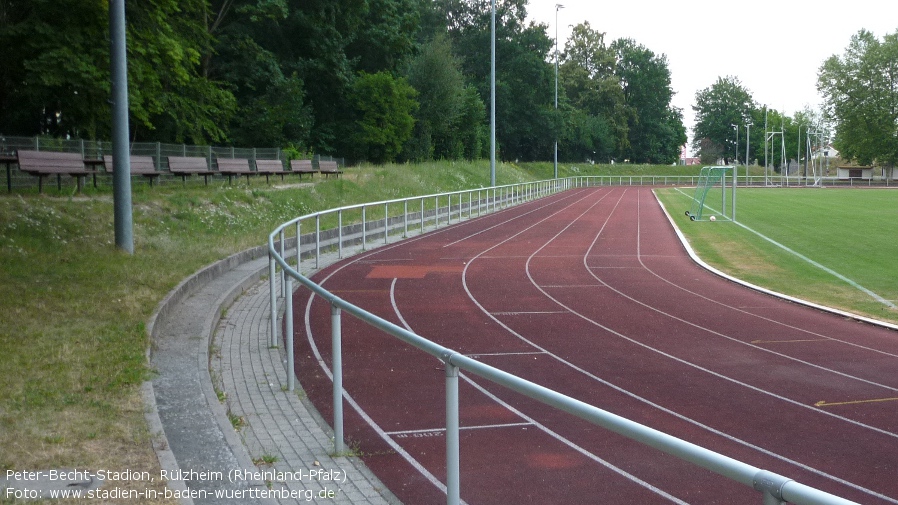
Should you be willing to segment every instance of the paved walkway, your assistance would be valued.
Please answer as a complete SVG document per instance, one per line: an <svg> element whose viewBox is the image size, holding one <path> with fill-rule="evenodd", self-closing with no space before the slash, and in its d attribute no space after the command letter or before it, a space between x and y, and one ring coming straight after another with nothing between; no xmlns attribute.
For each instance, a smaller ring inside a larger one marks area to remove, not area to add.
<svg viewBox="0 0 898 505"><path fill-rule="evenodd" d="M253 250L215 264L184 281L164 301L148 327L153 337L151 365L158 375L145 388L149 423L163 471L183 477L169 480L169 487L182 492L182 503L279 503L394 504L398 501L355 456L332 456L332 431L303 397L299 384L295 392L288 392L281 349L268 347L270 317L267 276L267 257L262 250Z"/></svg>

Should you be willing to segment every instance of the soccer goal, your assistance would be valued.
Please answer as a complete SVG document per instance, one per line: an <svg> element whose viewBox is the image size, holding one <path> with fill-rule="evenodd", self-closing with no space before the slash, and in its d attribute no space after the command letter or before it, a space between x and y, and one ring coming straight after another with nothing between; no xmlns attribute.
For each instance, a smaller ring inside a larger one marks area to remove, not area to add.
<svg viewBox="0 0 898 505"><path fill-rule="evenodd" d="M720 219L735 221L736 205L736 166L709 166L701 169L691 208L684 213L693 221L709 220L713 221ZM727 202L727 182L729 178L732 198ZM720 202L718 209L716 203Z"/></svg>

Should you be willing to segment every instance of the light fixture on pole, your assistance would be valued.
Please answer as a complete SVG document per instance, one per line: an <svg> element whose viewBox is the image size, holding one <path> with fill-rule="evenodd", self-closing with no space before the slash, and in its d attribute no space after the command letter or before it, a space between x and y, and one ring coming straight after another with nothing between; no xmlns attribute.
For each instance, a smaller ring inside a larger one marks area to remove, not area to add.
<svg viewBox="0 0 898 505"><path fill-rule="evenodd" d="M555 25L556 29L555 46L555 93L554 104L557 117L558 103L558 11L565 7L561 4L556 4L556 16ZM554 178L558 179L558 135L556 130L554 145Z"/></svg>

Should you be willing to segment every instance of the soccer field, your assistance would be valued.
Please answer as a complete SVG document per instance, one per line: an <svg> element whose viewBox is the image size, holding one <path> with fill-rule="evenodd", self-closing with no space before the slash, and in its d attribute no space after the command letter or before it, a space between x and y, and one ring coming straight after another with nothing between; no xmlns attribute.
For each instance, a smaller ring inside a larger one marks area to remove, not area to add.
<svg viewBox="0 0 898 505"><path fill-rule="evenodd" d="M898 256L898 191L890 189L742 188L737 190L737 221L745 227L724 220L692 222L685 214L692 202L693 188L664 188L655 192L698 254L708 263L730 274L763 287L825 305L892 322L898 320ZM715 195L709 193L706 203L716 214L720 209L720 193L718 188Z"/></svg>

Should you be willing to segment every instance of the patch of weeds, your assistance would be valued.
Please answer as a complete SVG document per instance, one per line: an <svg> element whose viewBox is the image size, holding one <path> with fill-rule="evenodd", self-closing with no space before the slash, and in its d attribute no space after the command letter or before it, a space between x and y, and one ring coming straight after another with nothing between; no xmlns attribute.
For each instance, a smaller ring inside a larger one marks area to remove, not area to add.
<svg viewBox="0 0 898 505"><path fill-rule="evenodd" d="M247 425L245 418L242 416L237 415L228 410L227 415L231 424L235 431L239 431Z"/></svg>
<svg viewBox="0 0 898 505"><path fill-rule="evenodd" d="M258 466L270 466L277 462L280 459L276 456L271 454L265 453L261 457L253 458L253 463Z"/></svg>

